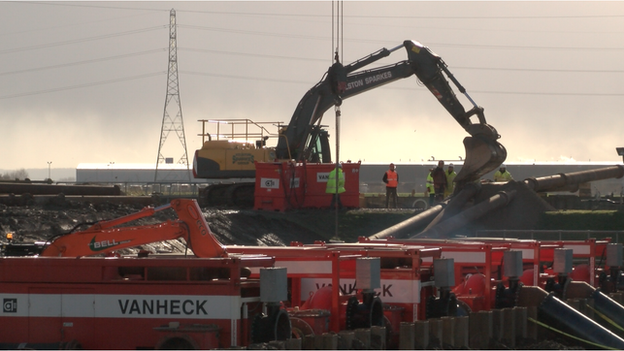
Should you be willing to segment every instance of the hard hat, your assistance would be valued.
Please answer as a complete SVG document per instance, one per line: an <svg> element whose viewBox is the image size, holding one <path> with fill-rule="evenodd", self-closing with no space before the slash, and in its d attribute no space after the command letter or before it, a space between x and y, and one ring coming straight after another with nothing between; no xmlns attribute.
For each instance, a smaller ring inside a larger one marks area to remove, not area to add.
<svg viewBox="0 0 624 351"><path fill-rule="evenodd" d="M448 166L448 167L453 168L453 163L450 163Z"/></svg>

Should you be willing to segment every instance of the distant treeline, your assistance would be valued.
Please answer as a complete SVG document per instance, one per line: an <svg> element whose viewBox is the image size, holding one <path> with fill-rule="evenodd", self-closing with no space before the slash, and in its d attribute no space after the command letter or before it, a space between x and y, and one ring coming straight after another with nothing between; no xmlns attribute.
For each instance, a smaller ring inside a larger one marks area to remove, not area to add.
<svg viewBox="0 0 624 351"><path fill-rule="evenodd" d="M0 174L0 180L24 180L28 178L29 178L28 172L23 168L18 170L10 171Z"/></svg>

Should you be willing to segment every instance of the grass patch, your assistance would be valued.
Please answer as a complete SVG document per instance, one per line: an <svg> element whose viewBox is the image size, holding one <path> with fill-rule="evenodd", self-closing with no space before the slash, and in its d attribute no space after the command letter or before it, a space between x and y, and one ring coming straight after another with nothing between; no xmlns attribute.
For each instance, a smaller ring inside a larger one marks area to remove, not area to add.
<svg viewBox="0 0 624 351"><path fill-rule="evenodd" d="M619 230L624 230L624 212L612 210L597 210L593 211L585 210L568 210L566 211L553 211L545 212L540 219L538 227L543 230Z"/></svg>

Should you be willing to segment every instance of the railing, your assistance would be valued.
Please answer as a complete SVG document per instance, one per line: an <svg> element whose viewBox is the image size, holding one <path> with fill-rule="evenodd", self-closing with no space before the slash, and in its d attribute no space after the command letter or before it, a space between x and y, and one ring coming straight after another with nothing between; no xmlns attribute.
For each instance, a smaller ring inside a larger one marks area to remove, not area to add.
<svg viewBox="0 0 624 351"><path fill-rule="evenodd" d="M479 230L475 232L477 237L494 237L508 239L522 239L545 240L585 240L591 238L602 239L611 238L613 243L618 243L624 241L624 231L611 231L589 230Z"/></svg>
<svg viewBox="0 0 624 351"><path fill-rule="evenodd" d="M183 196L196 197L199 193L199 189L211 184L207 182L167 182L163 181L155 182L100 182L85 183L81 182L55 182L55 184L62 185L87 185L118 186L125 195L132 196L145 196L158 195Z"/></svg>
<svg viewBox="0 0 624 351"><path fill-rule="evenodd" d="M202 145L205 141L206 136L209 140L213 140L213 136L218 140L222 139L233 140L238 139L248 141L251 139L267 140L264 138L277 137L279 133L272 133L264 126L269 125L276 126L279 132L283 125L283 122L255 122L249 119L235 119L207 120L203 119L197 121L202 122L202 133L198 135L202 137ZM206 124L215 126L216 132L214 133L206 132ZM231 130L222 131L222 129L229 129Z"/></svg>

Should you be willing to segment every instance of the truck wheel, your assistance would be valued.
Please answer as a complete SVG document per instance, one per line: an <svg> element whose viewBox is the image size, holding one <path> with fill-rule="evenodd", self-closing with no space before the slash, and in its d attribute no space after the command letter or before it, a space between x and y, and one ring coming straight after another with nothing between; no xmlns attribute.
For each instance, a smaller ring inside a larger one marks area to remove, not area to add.
<svg viewBox="0 0 624 351"><path fill-rule="evenodd" d="M67 350L79 350L83 349L81 343L74 339L72 339L64 345L64 349Z"/></svg>
<svg viewBox="0 0 624 351"><path fill-rule="evenodd" d="M427 210L429 206L427 201L426 201L422 199L416 199L412 205L412 208L416 208L420 209Z"/></svg>
<svg viewBox="0 0 624 351"><path fill-rule="evenodd" d="M173 336L168 336L164 338L156 345L155 349L160 350L194 350L199 349L193 340L189 337L185 335L171 335Z"/></svg>

